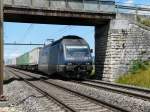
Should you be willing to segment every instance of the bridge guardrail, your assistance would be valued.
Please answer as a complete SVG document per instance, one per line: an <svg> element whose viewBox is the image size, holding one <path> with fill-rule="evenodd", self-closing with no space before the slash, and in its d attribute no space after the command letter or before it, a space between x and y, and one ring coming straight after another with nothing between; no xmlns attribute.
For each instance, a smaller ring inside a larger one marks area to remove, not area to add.
<svg viewBox="0 0 150 112"><path fill-rule="evenodd" d="M116 13L127 13L139 15L150 15L150 5L146 5L136 4L127 4L123 3L125 4L121 3L116 3L115 8L116 6Z"/></svg>

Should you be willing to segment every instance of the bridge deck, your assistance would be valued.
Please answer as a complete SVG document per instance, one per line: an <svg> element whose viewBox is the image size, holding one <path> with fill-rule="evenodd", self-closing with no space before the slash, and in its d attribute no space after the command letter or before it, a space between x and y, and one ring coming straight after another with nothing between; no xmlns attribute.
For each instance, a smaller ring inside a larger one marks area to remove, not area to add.
<svg viewBox="0 0 150 112"><path fill-rule="evenodd" d="M4 0L4 17L5 21L20 22L24 22L41 23L45 23L64 24L82 24L86 25L100 24L107 20L107 21L111 19L115 16L115 2L110 0L102 0L104 1L96 0Z"/></svg>
<svg viewBox="0 0 150 112"><path fill-rule="evenodd" d="M6 7L6 5L18 7L23 7L35 9L39 9L54 10L69 11L86 12L93 12L102 13L100 12L107 13L111 13L115 12L115 4L114 0L4 0L4 4Z"/></svg>

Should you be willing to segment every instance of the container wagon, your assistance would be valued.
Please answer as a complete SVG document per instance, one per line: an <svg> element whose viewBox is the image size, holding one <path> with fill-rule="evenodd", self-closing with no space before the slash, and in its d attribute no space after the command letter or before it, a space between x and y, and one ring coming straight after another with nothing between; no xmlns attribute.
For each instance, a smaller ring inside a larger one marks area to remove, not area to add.
<svg viewBox="0 0 150 112"><path fill-rule="evenodd" d="M16 67L20 69L29 70L35 70L33 71L38 70L38 66L39 52L41 48L42 47L40 47L33 49L33 50L22 55L16 58Z"/></svg>
<svg viewBox="0 0 150 112"><path fill-rule="evenodd" d="M11 58L13 59L8 59L6 62L6 66L15 67L16 65L16 58Z"/></svg>

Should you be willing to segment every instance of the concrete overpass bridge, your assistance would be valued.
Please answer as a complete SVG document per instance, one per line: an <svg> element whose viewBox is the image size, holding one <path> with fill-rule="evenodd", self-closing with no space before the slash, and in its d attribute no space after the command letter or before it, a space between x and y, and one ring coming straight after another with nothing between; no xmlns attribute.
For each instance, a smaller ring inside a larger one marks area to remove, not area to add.
<svg viewBox="0 0 150 112"><path fill-rule="evenodd" d="M105 21L109 21L110 19L114 18L115 14L115 4L114 0L103 0L105 1L97 0L4 0L4 21L17 22L36 23L56 24L62 24L81 25L96 25L101 24Z"/></svg>

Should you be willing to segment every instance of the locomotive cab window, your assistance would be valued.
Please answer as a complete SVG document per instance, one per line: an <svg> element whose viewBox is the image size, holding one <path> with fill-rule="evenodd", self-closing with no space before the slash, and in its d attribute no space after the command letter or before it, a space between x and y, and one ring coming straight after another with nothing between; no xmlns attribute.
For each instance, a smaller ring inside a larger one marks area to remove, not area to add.
<svg viewBox="0 0 150 112"><path fill-rule="evenodd" d="M79 55L79 57L83 56L88 57L90 56L90 54L88 46L73 46L69 45L71 46L67 45L66 48L66 56L69 57L78 57Z"/></svg>

